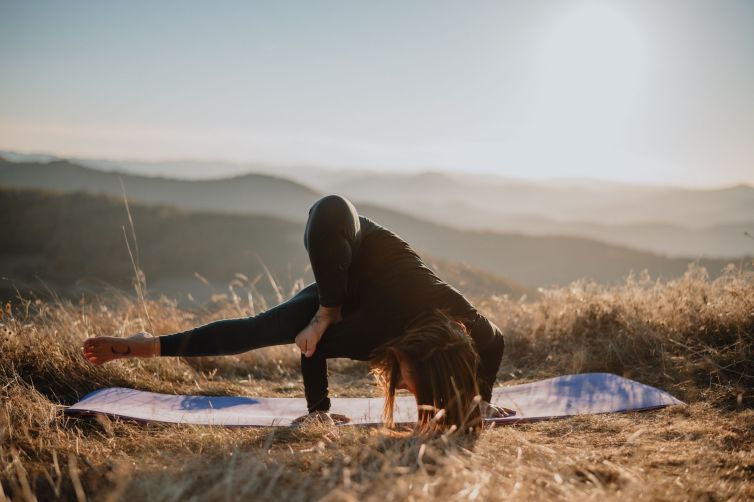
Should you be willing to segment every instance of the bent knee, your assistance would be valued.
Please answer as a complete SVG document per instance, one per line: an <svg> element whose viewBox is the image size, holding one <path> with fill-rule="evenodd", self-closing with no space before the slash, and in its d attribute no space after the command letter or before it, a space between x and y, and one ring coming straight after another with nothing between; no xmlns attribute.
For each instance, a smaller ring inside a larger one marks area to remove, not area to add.
<svg viewBox="0 0 754 502"><path fill-rule="evenodd" d="M304 243L307 250L310 238L319 235L326 235L334 233L341 233L346 236L352 238L359 231L359 219L357 211L353 204L345 197L335 194L331 194L321 198L312 205L310 209L304 237Z"/></svg>
<svg viewBox="0 0 754 502"><path fill-rule="evenodd" d="M309 215L311 216L313 211L328 213L346 210L347 212L354 206L349 200L342 196L337 194L330 194L319 199L309 208Z"/></svg>

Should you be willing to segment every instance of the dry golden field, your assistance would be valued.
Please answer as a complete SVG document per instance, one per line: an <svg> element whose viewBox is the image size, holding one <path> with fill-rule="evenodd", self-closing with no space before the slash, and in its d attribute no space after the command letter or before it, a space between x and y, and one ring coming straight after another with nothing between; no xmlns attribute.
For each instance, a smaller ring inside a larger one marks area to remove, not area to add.
<svg viewBox="0 0 754 502"><path fill-rule="evenodd" d="M542 292L533 303L497 296L470 299L504 331L507 351L497 379L500 385L586 371L610 371L662 388L690 404L652 412L579 417L557 421L486 429L478 438L447 436L429 438L375 428L309 426L300 429L270 428L233 429L64 418L61 407L102 386L125 386L160 392L227 395L303 396L297 352L291 345L226 358L129 360L93 367L79 353L84 338L106 334L126 335L145 329L161 335L222 317L250 315L267 305L250 305L245 294L230 294L199 310L182 310L172 300L114 293L79 303L61 300L20 298L6 308L0 326L0 500L92 499L97 500L536 500L541 499L752 500L754 493L754 274L731 268L712 282L701 268L691 268L683 278L667 282L633 276L620 286L606 287L584 282ZM370 395L377 392L365 364L337 360L331 367L331 394L345 396Z"/></svg>

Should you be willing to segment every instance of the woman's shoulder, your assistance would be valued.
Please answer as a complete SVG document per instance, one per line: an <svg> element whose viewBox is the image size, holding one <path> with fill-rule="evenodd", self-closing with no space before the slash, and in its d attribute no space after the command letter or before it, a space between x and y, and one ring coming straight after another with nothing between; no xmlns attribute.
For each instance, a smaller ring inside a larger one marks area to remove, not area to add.
<svg viewBox="0 0 754 502"><path fill-rule="evenodd" d="M384 229L385 228L373 220L363 215L359 215L359 220L361 231L364 235L368 235L380 229Z"/></svg>

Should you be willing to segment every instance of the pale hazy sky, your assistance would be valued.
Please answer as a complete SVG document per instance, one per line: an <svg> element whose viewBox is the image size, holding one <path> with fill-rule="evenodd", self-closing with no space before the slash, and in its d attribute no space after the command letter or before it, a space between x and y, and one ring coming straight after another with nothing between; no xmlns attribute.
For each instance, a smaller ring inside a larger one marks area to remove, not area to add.
<svg viewBox="0 0 754 502"><path fill-rule="evenodd" d="M0 149L79 156L145 159L188 158L372 167L468 169L528 178L590 178L689 185L754 184L754 1L560 1L480 2L402 1L380 2L68 1L0 1Z"/></svg>

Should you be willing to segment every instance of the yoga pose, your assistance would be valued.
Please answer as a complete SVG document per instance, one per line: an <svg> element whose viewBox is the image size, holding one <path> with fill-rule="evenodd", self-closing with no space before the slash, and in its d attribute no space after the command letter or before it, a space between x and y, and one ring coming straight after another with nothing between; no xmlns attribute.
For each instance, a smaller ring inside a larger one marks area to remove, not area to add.
<svg viewBox="0 0 754 502"><path fill-rule="evenodd" d="M460 292L438 278L401 237L368 218L359 215L350 200L337 195L327 195L310 208L304 238L315 280L286 301L253 317L220 320L182 332L158 337L143 332L128 338L98 337L85 340L83 354L96 365L118 358L167 356L211 356L235 354L267 346L295 343L301 351L301 367L309 415L301 419L331 420L348 418L329 415L327 359L342 357L369 362L385 393L384 422L393 426L393 407L396 390L405 388L416 397L420 427L478 427L482 416L503 416L506 410L489 405L491 394L504 349L503 337L499 328L478 312Z"/></svg>

